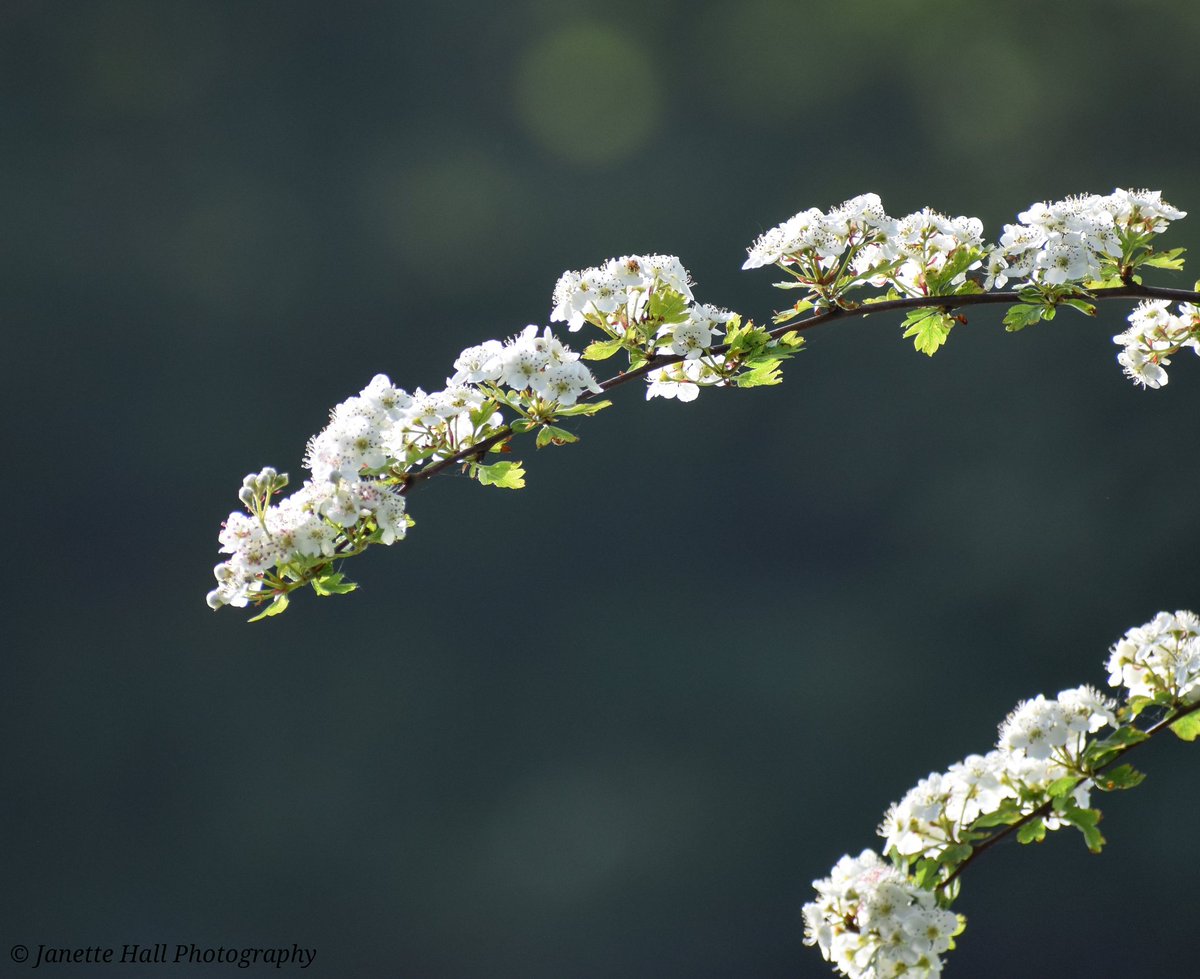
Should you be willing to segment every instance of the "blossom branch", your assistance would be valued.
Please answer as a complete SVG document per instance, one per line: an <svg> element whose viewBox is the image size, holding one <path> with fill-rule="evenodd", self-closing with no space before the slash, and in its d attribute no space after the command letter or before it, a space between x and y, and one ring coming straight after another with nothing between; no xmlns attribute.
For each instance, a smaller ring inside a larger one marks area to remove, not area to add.
<svg viewBox="0 0 1200 979"><path fill-rule="evenodd" d="M938 884L936 889L943 892L982 854L1018 831L1033 820L1047 816L1055 806L1052 798L973 847L972 853L960 863ZM1200 701L1169 713L1145 729L1143 738L1120 746L1110 760L1096 768L1090 777L1104 773L1136 748L1179 721L1200 711Z"/></svg>
<svg viewBox="0 0 1200 979"><path fill-rule="evenodd" d="M837 320L934 307L948 311L971 306L1019 304L1023 301L1018 291L1003 291L960 295L907 297L846 307L838 306L823 310L795 323L777 326L765 332L772 339L777 339L790 332L800 333ZM408 474L399 492L407 494L415 486L501 444L515 433L506 426L482 441L466 447L450 456ZM1090 299L1098 301L1125 299L1163 300L1200 303L1200 292L1131 283L1126 285L1097 289L1087 293ZM606 393L658 369L684 362L687 356L676 354L651 354L644 363L599 382L599 387ZM704 356L718 357L729 352L729 344L718 344L705 349ZM590 400L597 395L585 391L578 397L580 402Z"/></svg>

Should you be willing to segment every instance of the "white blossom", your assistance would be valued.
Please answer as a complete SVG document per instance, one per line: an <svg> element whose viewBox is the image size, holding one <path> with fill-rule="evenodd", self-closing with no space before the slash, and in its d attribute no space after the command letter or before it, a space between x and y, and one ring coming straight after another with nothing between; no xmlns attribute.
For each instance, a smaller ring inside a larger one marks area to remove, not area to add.
<svg viewBox="0 0 1200 979"><path fill-rule="evenodd" d="M1130 697L1153 697L1161 693L1187 706L1200 700L1200 618L1195 613L1181 610L1174 613L1161 612L1145 624L1132 628L1112 647L1107 665L1110 685L1125 687Z"/></svg>
<svg viewBox="0 0 1200 979"><path fill-rule="evenodd" d="M933 893L919 888L872 850L864 850L858 857L844 856L836 863L829 877L812 882L818 897L804 906L805 944L817 946L826 960L832 963L839 972L852 979L890 979L895 976L928 977L940 975L942 968L941 955L951 947L953 935L962 929L961 917L938 906Z"/></svg>

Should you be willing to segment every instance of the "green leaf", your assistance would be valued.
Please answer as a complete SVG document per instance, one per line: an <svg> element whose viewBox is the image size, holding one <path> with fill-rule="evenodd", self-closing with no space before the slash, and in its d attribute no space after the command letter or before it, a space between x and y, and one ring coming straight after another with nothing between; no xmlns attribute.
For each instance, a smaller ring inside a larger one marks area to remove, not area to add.
<svg viewBox="0 0 1200 979"><path fill-rule="evenodd" d="M1064 776L1051 783L1046 790L1051 797L1057 799L1063 798L1071 794L1079 783L1079 779L1074 776Z"/></svg>
<svg viewBox="0 0 1200 979"><path fill-rule="evenodd" d="M1007 332L1018 332L1033 324L1038 322L1044 318L1048 307L1019 304L1013 306L1006 312L1003 322Z"/></svg>
<svg viewBox="0 0 1200 979"><path fill-rule="evenodd" d="M772 360L757 366L753 369L737 375L734 379L736 385L741 388L751 388L761 386L771 386L781 383L781 372L779 368L780 360Z"/></svg>
<svg viewBox="0 0 1200 979"><path fill-rule="evenodd" d="M949 846L938 856L937 860L940 864L952 867L961 863L970 857L973 852L973 847L968 844L962 843Z"/></svg>
<svg viewBox="0 0 1200 979"><path fill-rule="evenodd" d="M556 417L591 416L610 406L614 403L608 399L601 401L592 401L580 403L564 408L555 409Z"/></svg>
<svg viewBox="0 0 1200 979"><path fill-rule="evenodd" d="M1092 742L1085 751L1085 759L1094 769L1104 765L1119 755L1128 747L1147 739L1148 735L1140 729L1130 724L1121 726L1111 734L1102 740Z"/></svg>
<svg viewBox="0 0 1200 979"><path fill-rule="evenodd" d="M1044 821L1041 817L1036 817L1020 827L1017 832L1017 839L1022 844L1027 844L1035 842L1042 842L1046 834L1046 829Z"/></svg>
<svg viewBox="0 0 1200 979"><path fill-rule="evenodd" d="M962 273L966 272L972 264L982 259L984 253L979 249L960 246L956 248L943 268L934 273L929 273L927 281L931 292L936 295L944 295L952 292L957 293L957 289L951 290L951 281Z"/></svg>
<svg viewBox="0 0 1200 979"><path fill-rule="evenodd" d="M1137 264L1177 271L1183 270L1184 261L1178 257L1187 250L1184 248L1177 248L1164 252L1146 256Z"/></svg>
<svg viewBox="0 0 1200 979"><path fill-rule="evenodd" d="M912 875L915 885L922 889L929 890L936 884L940 871L940 866L937 861L925 858L918 861Z"/></svg>
<svg viewBox="0 0 1200 979"><path fill-rule="evenodd" d="M766 330L757 326L751 322L744 325L735 322L730 324L727 330L725 339L728 352L727 356L741 358L754 355L766 349L771 342L771 338Z"/></svg>
<svg viewBox="0 0 1200 979"><path fill-rule="evenodd" d="M353 582L344 581L344 574L339 572L327 574L319 578L312 580L311 585L318 596L326 597L337 594L347 594L357 589L358 585Z"/></svg>
<svg viewBox="0 0 1200 979"><path fill-rule="evenodd" d="M596 361L607 359L619 351L623 347L624 338L616 338L608 341L594 341L583 351L582 356L583 360Z"/></svg>
<svg viewBox="0 0 1200 979"><path fill-rule="evenodd" d="M1139 695L1130 697L1127 703L1128 711L1130 719L1134 719L1146 709L1156 705L1155 698Z"/></svg>
<svg viewBox="0 0 1200 979"><path fill-rule="evenodd" d="M1077 827L1084 836L1085 842L1090 852L1099 853L1106 842L1097 825L1101 818L1101 812L1094 809L1072 808L1061 813L1061 818L1066 822Z"/></svg>
<svg viewBox="0 0 1200 979"><path fill-rule="evenodd" d="M1124 764L1094 776L1096 787L1103 791L1118 791L1135 787L1144 780L1145 775L1128 764Z"/></svg>
<svg viewBox="0 0 1200 979"><path fill-rule="evenodd" d="M563 429L549 425L545 425L539 430L536 440L537 449L550 444L563 445L580 441L578 436Z"/></svg>
<svg viewBox="0 0 1200 979"><path fill-rule="evenodd" d="M492 485L504 489L519 489L525 487L525 473L520 462L505 461L489 465L476 464L474 474L481 484L485 486Z"/></svg>
<svg viewBox="0 0 1200 979"><path fill-rule="evenodd" d="M661 321L664 325L683 322L689 317L689 302L685 297L671 289L665 288L658 288L652 292L648 306L648 311L650 318Z"/></svg>
<svg viewBox="0 0 1200 979"><path fill-rule="evenodd" d="M278 593L271 602L262 612L247 621L253 622L278 615L282 613L287 609L289 602L288 597L286 593Z"/></svg>
<svg viewBox="0 0 1200 979"><path fill-rule="evenodd" d="M777 338L776 342L778 346L793 352L799 351L805 344L805 338L801 336L795 331L788 331Z"/></svg>
<svg viewBox="0 0 1200 979"><path fill-rule="evenodd" d="M774 324L779 325L794 319L802 313L802 305L805 309L812 308L812 303L799 303L794 307L779 311L773 316L772 321Z"/></svg>
<svg viewBox="0 0 1200 979"><path fill-rule="evenodd" d="M1061 300L1062 304L1072 307L1089 316L1096 316L1096 306L1083 300L1071 298L1065 298Z"/></svg>
<svg viewBox="0 0 1200 979"><path fill-rule="evenodd" d="M1172 732L1183 741L1190 742L1200 737L1200 711L1196 711L1181 718L1170 725Z"/></svg>
<svg viewBox="0 0 1200 979"><path fill-rule="evenodd" d="M931 357L944 344L955 321L949 314L939 308L922 308L908 312L903 325L907 327L902 336L906 338L913 337L916 350Z"/></svg>
<svg viewBox="0 0 1200 979"><path fill-rule="evenodd" d="M990 813L983 814L975 819L971 825L973 829L1013 824L1021 818L1022 814L1016 801L1011 798L1007 798L1002 801L997 809Z"/></svg>

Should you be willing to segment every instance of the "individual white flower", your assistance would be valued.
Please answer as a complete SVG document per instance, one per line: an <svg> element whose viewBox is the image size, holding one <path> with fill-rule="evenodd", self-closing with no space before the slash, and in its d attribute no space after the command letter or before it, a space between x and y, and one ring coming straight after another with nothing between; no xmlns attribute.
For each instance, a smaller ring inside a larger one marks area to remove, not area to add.
<svg viewBox="0 0 1200 979"><path fill-rule="evenodd" d="M1092 686L1085 685L1062 691L1058 695L1057 702L1062 709L1068 728L1076 734L1086 735L1095 733L1106 726L1116 726L1115 710L1117 706L1113 700L1104 696Z"/></svg>
<svg viewBox="0 0 1200 979"><path fill-rule="evenodd" d="M378 373L359 395L374 406L378 412L391 421L399 420L412 402L411 396L404 390L394 386L386 375Z"/></svg>
<svg viewBox="0 0 1200 979"><path fill-rule="evenodd" d="M1158 389L1166 385L1169 378L1164 366L1169 366L1170 359L1162 355L1148 355L1135 347L1130 347L1118 354L1117 360L1127 378L1145 388Z"/></svg>
<svg viewBox="0 0 1200 979"><path fill-rule="evenodd" d="M688 402L694 401L698 397L700 382L713 373L700 359L693 359L655 369L647 373L647 400L658 397ZM713 384L721 384L719 380Z"/></svg>
<svg viewBox="0 0 1200 979"><path fill-rule="evenodd" d="M456 373L449 383L460 384L476 384L486 381L495 381L499 379L503 370L502 356L503 352L503 344L495 340L489 340L481 344L464 349L454 363Z"/></svg>
<svg viewBox="0 0 1200 979"><path fill-rule="evenodd" d="M712 342L712 330L710 325L702 320L690 320L676 324L668 329L671 342L668 349L675 354L683 356L689 360L698 358L703 355Z"/></svg>
<svg viewBox="0 0 1200 979"><path fill-rule="evenodd" d="M999 747L1003 750L1015 752L1019 751L1031 758L1041 760L1049 757L1055 747L1066 746L1069 732L1056 704L1047 702L1040 693L1035 699L1021 702L1009 715L1000 727Z"/></svg>
<svg viewBox="0 0 1200 979"><path fill-rule="evenodd" d="M380 542L386 545L390 545L405 536L408 524L405 514L405 497L391 487L379 481L359 481L346 485L346 490L361 517L372 516L380 531Z"/></svg>
<svg viewBox="0 0 1200 979"><path fill-rule="evenodd" d="M575 404L584 391L599 394L603 391L588 368L578 361L550 362L533 380L531 384L533 390L546 400L557 401L560 405L567 406Z"/></svg>

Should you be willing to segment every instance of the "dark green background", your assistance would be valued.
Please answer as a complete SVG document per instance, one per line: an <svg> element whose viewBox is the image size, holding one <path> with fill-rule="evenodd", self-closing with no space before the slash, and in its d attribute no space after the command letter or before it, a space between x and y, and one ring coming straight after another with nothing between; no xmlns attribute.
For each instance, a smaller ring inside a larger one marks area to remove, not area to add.
<svg viewBox="0 0 1200 979"><path fill-rule="evenodd" d="M404 387L439 387L461 347L546 321L559 272L637 250L679 253L697 280L697 296L765 319L779 299L769 271L739 272L746 243L797 210L874 189L897 216L926 204L983 218L992 238L1031 201L1147 184L1184 209L1200 213L1200 5L1180 3L715 2L318 3L6 1L0 11L0 277L5 354L4 853L0 975L15 974L9 944L316 945L315 977L800 977L829 972L802 940L798 909L840 854L875 845L878 818L918 778L992 742L995 725L1020 698L1102 679L1107 646L1159 608L1197 607L1200 360L1181 355L1165 391L1140 392L1121 377L1111 342L1128 309L1113 304L1009 337L981 310L931 362L882 317L816 332L779 389L706 393L690 407L620 391L617 408L579 426L581 445L527 454L528 489L510 495L450 477L413 496L410 540L352 562L362 591L334 601L302 596L283 619L247 626L240 611L206 609L218 529L244 473L271 464L299 476L303 446L330 408L383 370ZM1141 756L1152 777L1134 795L1103 800L1111 849L1098 859L1065 832L1037 848L1001 847L967 876L959 908L972 920L948 976L1185 975L1195 967L1197 748L1163 742ZM1170 243L1197 246L1194 217L1171 232Z"/></svg>

